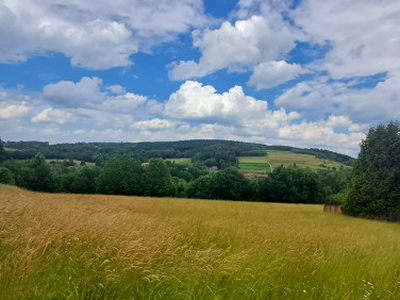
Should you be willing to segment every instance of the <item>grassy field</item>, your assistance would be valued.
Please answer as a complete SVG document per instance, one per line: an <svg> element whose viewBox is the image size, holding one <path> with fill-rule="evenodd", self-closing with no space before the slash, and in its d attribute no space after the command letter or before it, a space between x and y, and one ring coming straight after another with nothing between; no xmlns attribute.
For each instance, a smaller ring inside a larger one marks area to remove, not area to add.
<svg viewBox="0 0 400 300"><path fill-rule="evenodd" d="M267 156L253 156L251 157L238 157L239 164L238 166L241 172L246 173L270 173L271 171L270 164L269 164Z"/></svg>
<svg viewBox="0 0 400 300"><path fill-rule="evenodd" d="M0 185L0 299L272 299L400 299L400 225L352 218L341 215L325 213L319 205L287 205L283 204L148 198L92 195L49 194L28 192L15 187Z"/></svg>
<svg viewBox="0 0 400 300"><path fill-rule="evenodd" d="M61 159L46 159L46 161L50 163L50 162L54 161L55 162L62 162L65 160ZM95 166L95 163L93 162L85 162L85 165L88 166ZM73 161L76 165L80 165L81 161L82 160L79 160L73 159Z"/></svg>
<svg viewBox="0 0 400 300"><path fill-rule="evenodd" d="M191 164L191 158L172 158L170 159L165 159L168 161L175 162L177 164Z"/></svg>
<svg viewBox="0 0 400 300"><path fill-rule="evenodd" d="M20 151L19 149L10 148L6 148L5 146L4 150L7 151L11 152Z"/></svg>
<svg viewBox="0 0 400 300"><path fill-rule="evenodd" d="M274 151L268 151L268 160L271 164L273 168L280 166L280 165L287 166L295 164L299 167L304 167L302 168L308 167L315 170L320 169L325 169L321 165L325 165L325 168L330 168L334 167L338 169L342 166L342 164L329 160L325 159L319 159L312 155L293 153L294 152ZM348 167L344 165L342 167Z"/></svg>

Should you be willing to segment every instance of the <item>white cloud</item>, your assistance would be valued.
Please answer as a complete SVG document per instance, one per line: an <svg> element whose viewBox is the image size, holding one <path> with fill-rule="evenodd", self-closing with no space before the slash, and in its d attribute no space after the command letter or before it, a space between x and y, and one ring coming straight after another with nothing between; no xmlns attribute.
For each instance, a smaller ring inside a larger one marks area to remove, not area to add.
<svg viewBox="0 0 400 300"><path fill-rule="evenodd" d="M34 55L42 55L49 51L60 52L71 58L72 65L93 69L106 69L119 66L127 66L131 64L130 55L142 50L147 51L153 45L172 40L176 35L186 32L193 26L201 26L207 23L209 19L204 15L202 0L172 0L134 1L124 0L118 1L62 0L55 2L51 1L21 0L3 0L0 4L0 62L23 61Z"/></svg>
<svg viewBox="0 0 400 300"><path fill-rule="evenodd" d="M238 21L233 25L229 22L224 22L219 29L201 31L197 30L193 32L193 46L199 48L202 54L198 63L191 61L182 61L175 65L170 72L170 77L175 80L179 80L200 77L210 74L218 70L226 68L230 71L238 71L251 69L259 62L267 62L275 60L295 47L296 34L287 23L280 19L271 21L267 18L259 16L254 16L247 20L242 20Z"/></svg>
<svg viewBox="0 0 400 300"><path fill-rule="evenodd" d="M155 118L155 119L140 121L136 122L131 125L132 128L139 130L151 130L149 131L155 130L159 130L174 129L176 126L176 124L170 120Z"/></svg>
<svg viewBox="0 0 400 300"><path fill-rule="evenodd" d="M290 110L302 111L310 116L320 117L328 113L342 115L347 115L353 122L360 123L373 124L377 122L385 122L394 119L398 119L398 113L400 110L400 77L396 76L391 76L384 81L377 84L376 88L357 89L351 88L346 84L341 82L329 81L323 78L308 82L301 82L294 87L288 90L275 100L275 105Z"/></svg>
<svg viewBox="0 0 400 300"><path fill-rule="evenodd" d="M79 129L77 130L76 130L72 133L75 135L82 135L86 133L86 131L84 130Z"/></svg>
<svg viewBox="0 0 400 300"><path fill-rule="evenodd" d="M345 123L347 124L350 122L342 122L348 119L342 116L331 116L327 121L307 122L303 122L299 124L294 124L285 126L279 129L279 136L289 141L291 145L297 145L301 147L317 147L328 148L342 153L346 153L355 156L358 151L358 146L361 140L366 137L364 132L355 132L345 133L335 132L335 127L341 126Z"/></svg>
<svg viewBox="0 0 400 300"><path fill-rule="evenodd" d="M254 69L254 72L250 78L248 84L256 87L258 90L266 88L270 88L278 85L295 78L299 75L306 72L306 71L302 69L300 65L296 64L289 64L284 61L271 61L258 64Z"/></svg>
<svg viewBox="0 0 400 300"><path fill-rule="evenodd" d="M21 105L21 98L30 103L30 110L26 114L2 121L2 136L7 139L28 139L32 136L54 142L76 141L76 139L92 141L138 141L177 140L199 138L211 138L241 140L272 144L282 144L305 147L321 147L346 153L355 154L362 131L366 130L366 123L355 123L350 115L337 113L325 120L315 122L303 121L299 124L293 124L304 116L296 110L288 111L283 108L272 110L268 108L268 103L246 95L241 86L236 86L223 93L218 93L214 87L193 81L187 81L163 103L129 92L117 96L102 84L102 80L86 78L76 82L61 81L62 84L52 86L54 94L58 91L60 98L50 103L54 106L49 107L49 93L35 94L35 100L23 94L13 94L5 89L0 91L0 99L9 99L6 105ZM74 102L68 97L75 97L81 92L88 100L81 99L81 106L76 108L68 107L61 108L60 103L69 103ZM322 80L308 85L305 92L313 87L320 86L320 90L329 89L329 80ZM388 82L384 82L380 88L384 90ZM72 127L69 121L75 121ZM53 125L63 125L58 127Z"/></svg>
<svg viewBox="0 0 400 300"><path fill-rule="evenodd" d="M106 89L111 92L118 95L125 94L126 92L125 88L119 85L113 85L111 86L107 86Z"/></svg>
<svg viewBox="0 0 400 300"><path fill-rule="evenodd" d="M21 104L13 104L5 106L0 106L0 119L8 119L18 117L25 114L29 111L29 109L23 101Z"/></svg>
<svg viewBox="0 0 400 300"><path fill-rule="evenodd" d="M48 127L42 130L42 131L45 135L49 135L51 136L56 135L60 135L60 133L61 133L59 128L57 127Z"/></svg>
<svg viewBox="0 0 400 300"><path fill-rule="evenodd" d="M63 106L70 107L81 107L87 104L95 104L102 103L105 99L106 96L104 92L101 91L102 85L102 79L95 77L91 78L83 77L80 81L76 83L69 81L61 81L57 83L48 85L43 88L43 96L48 100Z"/></svg>
<svg viewBox="0 0 400 300"><path fill-rule="evenodd" d="M177 92L173 93L166 104L164 114L175 119L198 120L207 120L231 123L234 124L241 124L244 120L251 119L258 119L263 118L269 104L265 101L258 100L244 94L242 87L238 86L233 87L229 91L219 95L213 87L209 85L205 86L198 82L194 81L186 81Z"/></svg>
<svg viewBox="0 0 400 300"><path fill-rule="evenodd" d="M398 54L400 50L400 2L396 0L377 1L373 0L359 1L335 0L336 1L303 0L298 8L290 14L296 24L301 27L313 42L323 44L328 41L332 48L320 64L320 69L327 70L334 79L373 75L382 72L391 72L400 68L400 58Z"/></svg>
<svg viewBox="0 0 400 300"><path fill-rule="evenodd" d="M74 119L71 113L60 110L58 109L48 108L42 111L31 119L32 122L52 122L62 124L66 123L66 122L74 120Z"/></svg>

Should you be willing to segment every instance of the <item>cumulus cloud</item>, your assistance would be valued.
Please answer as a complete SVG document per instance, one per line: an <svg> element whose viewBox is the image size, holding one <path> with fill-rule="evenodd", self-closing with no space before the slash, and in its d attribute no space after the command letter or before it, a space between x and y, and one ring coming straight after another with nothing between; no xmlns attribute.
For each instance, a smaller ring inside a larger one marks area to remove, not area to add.
<svg viewBox="0 0 400 300"><path fill-rule="evenodd" d="M253 16L246 20L236 21L233 25L229 22L224 22L219 29L201 31L197 30L193 32L193 46L199 48L202 54L198 63L191 61L182 61L174 65L170 73L170 77L174 80L180 80L205 76L218 70L226 68L230 71L238 71L251 69L259 62L266 62L273 61L283 54L287 53L295 47L296 35L289 25L281 20L272 23L268 18L260 16Z"/></svg>
<svg viewBox="0 0 400 300"><path fill-rule="evenodd" d="M284 61L271 61L258 64L254 69L254 71L248 83L250 85L255 86L258 90L266 88L270 88L278 85L295 78L299 75L306 72L300 65L296 64L289 64Z"/></svg>
<svg viewBox="0 0 400 300"><path fill-rule="evenodd" d="M299 124L293 124L285 126L279 129L279 136L291 142L291 144L295 144L301 147L310 147L311 145L315 147L330 148L342 153L346 153L355 156L358 151L358 146L361 140L366 137L364 132L355 132L345 133L335 132L335 127L343 125L344 123L348 124L347 118L342 116L331 116L328 120L324 120L315 122L303 122Z"/></svg>
<svg viewBox="0 0 400 300"><path fill-rule="evenodd" d="M170 120L155 118L155 119L140 121L136 122L131 125L132 128L139 130L151 130L149 131L156 130L162 130L171 129L175 128L176 124Z"/></svg>
<svg viewBox="0 0 400 300"><path fill-rule="evenodd" d="M105 93L101 91L102 83L102 79L95 77L91 78L83 77L79 82L75 83L71 81L61 81L54 84L49 84L43 88L43 95L48 101L56 103L63 106L70 107L78 107L86 105L87 103L91 104L102 103L105 99Z"/></svg>
<svg viewBox="0 0 400 300"><path fill-rule="evenodd" d="M52 122L56 123L63 124L74 119L71 113L57 109L49 108L46 109L42 111L31 119L32 122Z"/></svg>
<svg viewBox="0 0 400 300"><path fill-rule="evenodd" d="M320 64L320 68L329 72L334 79L373 75L382 72L389 72L400 69L400 58L398 54L400 47L400 28L399 24L400 4L398 0L376 1L372 0L362 1L355 1L337 0L333 1L303 0L295 10L290 12L291 17L297 25L301 27L308 36L311 41L322 45L328 41L332 48Z"/></svg>
<svg viewBox="0 0 400 300"><path fill-rule="evenodd" d="M25 114L29 111L29 109L23 101L21 104L13 104L4 106L0 106L0 119L8 119L18 117Z"/></svg>
<svg viewBox="0 0 400 300"><path fill-rule="evenodd" d="M201 0L174 0L136 1L123 0L119 1L62 0L57 2L28 0L3 0L0 4L0 62L23 61L34 55L42 55L49 51L60 52L71 58L72 65L93 69L106 69L119 66L127 66L131 64L130 55L142 50L147 51L153 45L172 40L176 35L186 32L192 27L202 26L208 22L208 18L203 13L204 8Z"/></svg>
<svg viewBox="0 0 400 300"><path fill-rule="evenodd" d="M194 81L186 81L177 92L173 93L166 104L164 114L175 119L198 120L215 120L236 124L240 124L246 119L258 119L263 118L268 106L267 101L258 100L244 94L242 87L238 86L233 87L229 91L222 94L218 94L213 86L208 85L204 87L201 83Z"/></svg>
<svg viewBox="0 0 400 300"><path fill-rule="evenodd" d="M353 122L373 124L377 122L383 122L398 118L398 113L400 110L400 77L396 76L391 76L384 81L379 83L373 88L355 89L342 82L336 81L330 81L325 78L320 78L313 81L299 83L294 87L288 90L275 100L275 105L289 110L301 111L315 117L320 117L328 113L343 115L347 115Z"/></svg>

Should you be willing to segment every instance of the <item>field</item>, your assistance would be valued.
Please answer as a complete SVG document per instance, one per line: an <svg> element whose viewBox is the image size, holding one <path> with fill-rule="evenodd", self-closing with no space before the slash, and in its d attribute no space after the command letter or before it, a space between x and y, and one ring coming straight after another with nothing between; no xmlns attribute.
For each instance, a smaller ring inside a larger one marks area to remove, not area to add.
<svg viewBox="0 0 400 300"><path fill-rule="evenodd" d="M335 167L337 170L341 167L348 168L348 166L343 165L339 163L329 160L323 159L319 159L312 155L302 154L284 151L268 151L268 155L266 156L238 157L239 163L239 168L242 173L271 173L272 169L282 165L285 166L293 166L295 163L297 167L304 168L308 167L314 170L318 170L327 168L331 168Z"/></svg>
<svg viewBox="0 0 400 300"><path fill-rule="evenodd" d="M347 166L341 164L330 160L317 158L313 155L301 154L291 152L277 151L268 151L268 160L271 164L273 168L280 166L280 165L287 166L295 164L299 167L304 167L302 168L308 167L315 170L320 169L324 169L323 164L326 168L330 168L334 167L338 169L342 166L347 168Z"/></svg>
<svg viewBox="0 0 400 300"><path fill-rule="evenodd" d="M6 148L5 146L4 150L7 151L12 152L16 151L20 151L21 150L10 148Z"/></svg>
<svg viewBox="0 0 400 300"><path fill-rule="evenodd" d="M238 157L239 164L238 166L240 171L244 173L263 173L263 174L272 172L271 171L271 167L268 161L268 157L266 156L255 156L251 157Z"/></svg>
<svg viewBox="0 0 400 300"><path fill-rule="evenodd" d="M148 198L115 196L54 194L35 193L0 184L0 299L219 299L400 299L400 225L382 222L356 219L336 214L324 213L320 205L287 205L283 204Z"/></svg>
<svg viewBox="0 0 400 300"><path fill-rule="evenodd" d="M50 163L50 162L54 161L52 162L62 162L65 160L61 159L46 159L46 161ZM87 166L91 166L91 167L95 166L95 163L93 162L85 162L86 167ZM79 160L73 159L73 161L76 165L80 165L81 161L82 160Z"/></svg>
<svg viewBox="0 0 400 300"><path fill-rule="evenodd" d="M191 164L191 158L172 158L170 159L165 159L168 161L175 162L177 164Z"/></svg>

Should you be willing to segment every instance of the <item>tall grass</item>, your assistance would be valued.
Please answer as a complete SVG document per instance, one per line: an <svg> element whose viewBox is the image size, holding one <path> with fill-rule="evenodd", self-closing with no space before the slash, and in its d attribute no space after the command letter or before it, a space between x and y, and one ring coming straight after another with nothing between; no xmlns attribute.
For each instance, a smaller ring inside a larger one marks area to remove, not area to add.
<svg viewBox="0 0 400 300"><path fill-rule="evenodd" d="M396 224L350 218L340 215L324 213L319 205L295 205L174 199L162 199L115 196L32 193L18 188L0 185L0 299L46 299L50 298L79 299L257 299L400 299L400 226Z"/></svg>

